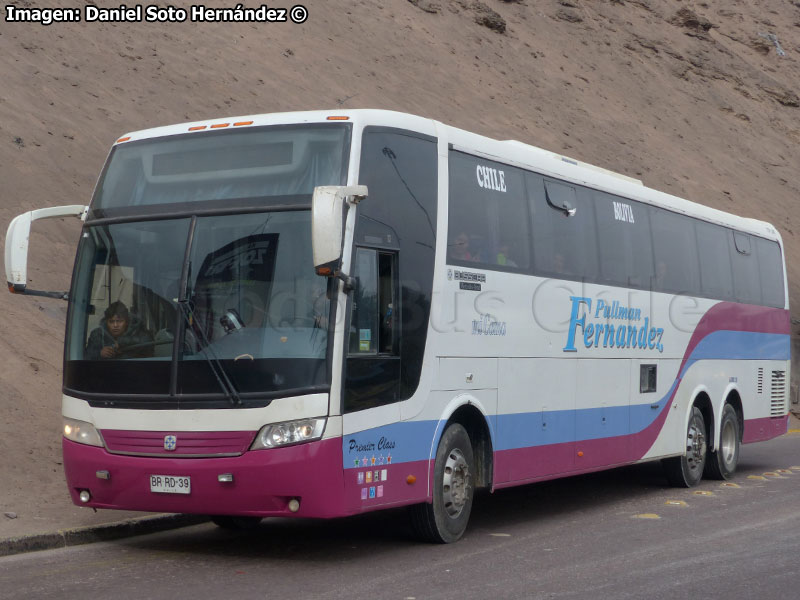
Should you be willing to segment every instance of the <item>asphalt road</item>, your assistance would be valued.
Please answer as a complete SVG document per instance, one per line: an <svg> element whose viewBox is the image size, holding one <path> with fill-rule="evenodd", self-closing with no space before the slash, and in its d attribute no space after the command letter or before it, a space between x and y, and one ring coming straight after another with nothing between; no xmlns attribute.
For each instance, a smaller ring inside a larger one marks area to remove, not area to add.
<svg viewBox="0 0 800 600"><path fill-rule="evenodd" d="M739 471L729 486L710 480L691 490L668 488L657 463L485 494L477 499L468 533L460 542L447 546L416 543L406 531L406 514L401 509L334 521L270 520L251 533L230 533L209 524L113 542L12 556L0 559L0 599L151 599L337 598L357 599L506 598L727 598L790 599L800 595L800 434L791 434L777 440L743 447Z"/></svg>

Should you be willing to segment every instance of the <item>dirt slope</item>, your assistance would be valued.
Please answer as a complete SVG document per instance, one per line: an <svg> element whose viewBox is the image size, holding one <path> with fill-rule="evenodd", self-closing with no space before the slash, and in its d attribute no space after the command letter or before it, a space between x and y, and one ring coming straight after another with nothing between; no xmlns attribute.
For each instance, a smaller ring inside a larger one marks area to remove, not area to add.
<svg viewBox="0 0 800 600"><path fill-rule="evenodd" d="M275 111L346 107L387 108L420 114L500 139L517 139L643 179L650 186L717 208L770 221L780 229L787 247L791 293L796 318L800 311L800 0L723 0L704 2L672 0L360 0L311 0L305 24L197 23L66 23L43 25L0 21L0 230L19 212L45 206L87 202L110 144L126 131L183 121ZM59 513L72 510L77 523L104 517L68 507L60 462L60 372L65 304L0 294L0 447L4 457L0 512L14 512L17 518L0 517L0 537L53 526ZM65 290L78 230L77 222L40 226L32 239L31 286ZM75 8L83 2L36 3ZM17 7L35 6L24 0Z"/></svg>

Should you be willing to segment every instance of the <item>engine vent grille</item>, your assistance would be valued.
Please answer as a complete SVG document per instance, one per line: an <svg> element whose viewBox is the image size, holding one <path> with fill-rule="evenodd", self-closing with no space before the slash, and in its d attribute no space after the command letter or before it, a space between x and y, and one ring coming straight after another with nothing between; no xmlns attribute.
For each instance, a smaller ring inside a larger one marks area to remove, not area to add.
<svg viewBox="0 0 800 600"><path fill-rule="evenodd" d="M771 388L771 408L770 415L773 417L782 417L786 415L787 411L786 392L787 392L786 371L772 371Z"/></svg>

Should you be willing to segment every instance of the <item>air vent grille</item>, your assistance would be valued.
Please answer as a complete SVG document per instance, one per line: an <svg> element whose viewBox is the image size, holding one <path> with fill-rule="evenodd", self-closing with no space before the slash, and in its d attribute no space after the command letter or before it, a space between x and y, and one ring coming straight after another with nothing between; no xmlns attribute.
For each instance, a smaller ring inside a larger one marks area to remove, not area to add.
<svg viewBox="0 0 800 600"><path fill-rule="evenodd" d="M787 384L786 379L786 371L772 371L771 388L771 408L770 415L773 417L781 417L785 416L787 412L786 401Z"/></svg>
<svg viewBox="0 0 800 600"><path fill-rule="evenodd" d="M758 368L757 381L757 394L763 394L764 372L764 367Z"/></svg>

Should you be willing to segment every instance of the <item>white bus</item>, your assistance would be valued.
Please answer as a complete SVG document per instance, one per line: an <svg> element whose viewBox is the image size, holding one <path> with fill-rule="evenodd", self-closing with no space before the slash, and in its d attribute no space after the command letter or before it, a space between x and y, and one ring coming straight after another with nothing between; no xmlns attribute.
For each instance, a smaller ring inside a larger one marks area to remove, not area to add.
<svg viewBox="0 0 800 600"><path fill-rule="evenodd" d="M259 115L162 127L128 134L114 144L90 204L28 212L11 222L6 242L6 271L11 292L39 293L26 288L27 241L32 220L73 214L84 220L69 297L63 376L64 464L69 491L75 504L98 508L206 514L221 526L240 527L270 516L335 517L408 504L419 535L435 542L455 542L466 529L475 488L495 489L659 459L671 484L693 487L702 477L729 478L737 467L740 444L773 438L787 432L790 316L781 236L767 223L734 216L649 189L640 182L514 141L497 141L412 115L372 109Z"/></svg>

